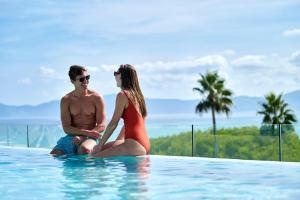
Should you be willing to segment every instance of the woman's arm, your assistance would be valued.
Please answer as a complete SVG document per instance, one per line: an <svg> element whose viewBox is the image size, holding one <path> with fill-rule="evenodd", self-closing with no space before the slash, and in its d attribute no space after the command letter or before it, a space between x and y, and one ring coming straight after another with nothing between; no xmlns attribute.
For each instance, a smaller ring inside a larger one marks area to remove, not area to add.
<svg viewBox="0 0 300 200"><path fill-rule="evenodd" d="M124 140L125 138L125 127L123 124L123 126L119 134L119 135L116 140Z"/></svg>
<svg viewBox="0 0 300 200"><path fill-rule="evenodd" d="M104 131L105 129L105 110L104 101L102 97L98 95L97 94L95 98L96 102L95 104L96 106L96 121L97 125L96 126L93 130L98 132L100 133Z"/></svg>
<svg viewBox="0 0 300 200"><path fill-rule="evenodd" d="M113 132L116 128L121 117L122 117L123 111L127 103L127 99L125 95L121 92L117 95L115 109L113 116L106 129L103 136L98 145L96 145L93 151L94 153L100 151L102 151L101 150L103 146L107 141L112 134Z"/></svg>

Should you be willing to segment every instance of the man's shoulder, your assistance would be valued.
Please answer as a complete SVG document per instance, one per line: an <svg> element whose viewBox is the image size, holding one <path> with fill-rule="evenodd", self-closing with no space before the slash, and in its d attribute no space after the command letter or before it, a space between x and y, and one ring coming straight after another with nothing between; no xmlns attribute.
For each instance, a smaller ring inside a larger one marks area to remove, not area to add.
<svg viewBox="0 0 300 200"><path fill-rule="evenodd" d="M103 96L99 93L93 90L88 90L89 94L89 96L96 97L101 97Z"/></svg>
<svg viewBox="0 0 300 200"><path fill-rule="evenodd" d="M71 91L70 93L69 93L65 95L61 98L61 101L66 101L70 100L72 93Z"/></svg>

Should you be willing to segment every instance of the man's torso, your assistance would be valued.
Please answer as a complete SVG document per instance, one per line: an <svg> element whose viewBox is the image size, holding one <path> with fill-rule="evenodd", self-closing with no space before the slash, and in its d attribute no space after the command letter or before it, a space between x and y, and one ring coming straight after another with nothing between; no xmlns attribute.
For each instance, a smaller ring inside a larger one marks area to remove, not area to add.
<svg viewBox="0 0 300 200"><path fill-rule="evenodd" d="M95 128L96 124L96 113L97 111L96 106L96 102L95 98L97 95L96 93L89 91L87 96L76 96L72 94L72 92L68 94L69 102L69 110L71 118L71 122L72 126L79 128L91 130L91 129Z"/></svg>

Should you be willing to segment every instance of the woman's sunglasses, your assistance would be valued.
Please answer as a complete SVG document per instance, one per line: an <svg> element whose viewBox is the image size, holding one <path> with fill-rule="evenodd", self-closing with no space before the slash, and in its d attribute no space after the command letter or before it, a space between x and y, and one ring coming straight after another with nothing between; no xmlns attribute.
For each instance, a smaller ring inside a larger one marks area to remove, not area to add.
<svg viewBox="0 0 300 200"><path fill-rule="evenodd" d="M116 76L120 74L120 72L118 72L114 71L114 76Z"/></svg>
<svg viewBox="0 0 300 200"><path fill-rule="evenodd" d="M90 75L87 75L87 76L79 78L78 80L81 82L84 82L84 80L89 81L90 77Z"/></svg>

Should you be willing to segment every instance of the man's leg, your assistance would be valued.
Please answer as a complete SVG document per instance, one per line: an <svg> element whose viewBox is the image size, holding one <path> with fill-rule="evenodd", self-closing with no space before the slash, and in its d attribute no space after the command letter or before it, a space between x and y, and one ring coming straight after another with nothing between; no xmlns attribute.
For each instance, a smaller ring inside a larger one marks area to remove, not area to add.
<svg viewBox="0 0 300 200"><path fill-rule="evenodd" d="M72 154L76 153L76 146L72 143L73 137L74 136L65 135L67 136L62 137L58 140L57 144L50 153L51 154L55 156L58 156L66 154Z"/></svg>
<svg viewBox="0 0 300 200"><path fill-rule="evenodd" d="M77 151L78 154L80 155L84 154L88 154L91 153L95 145L97 144L95 140L93 139L87 139L83 142L82 142Z"/></svg>

